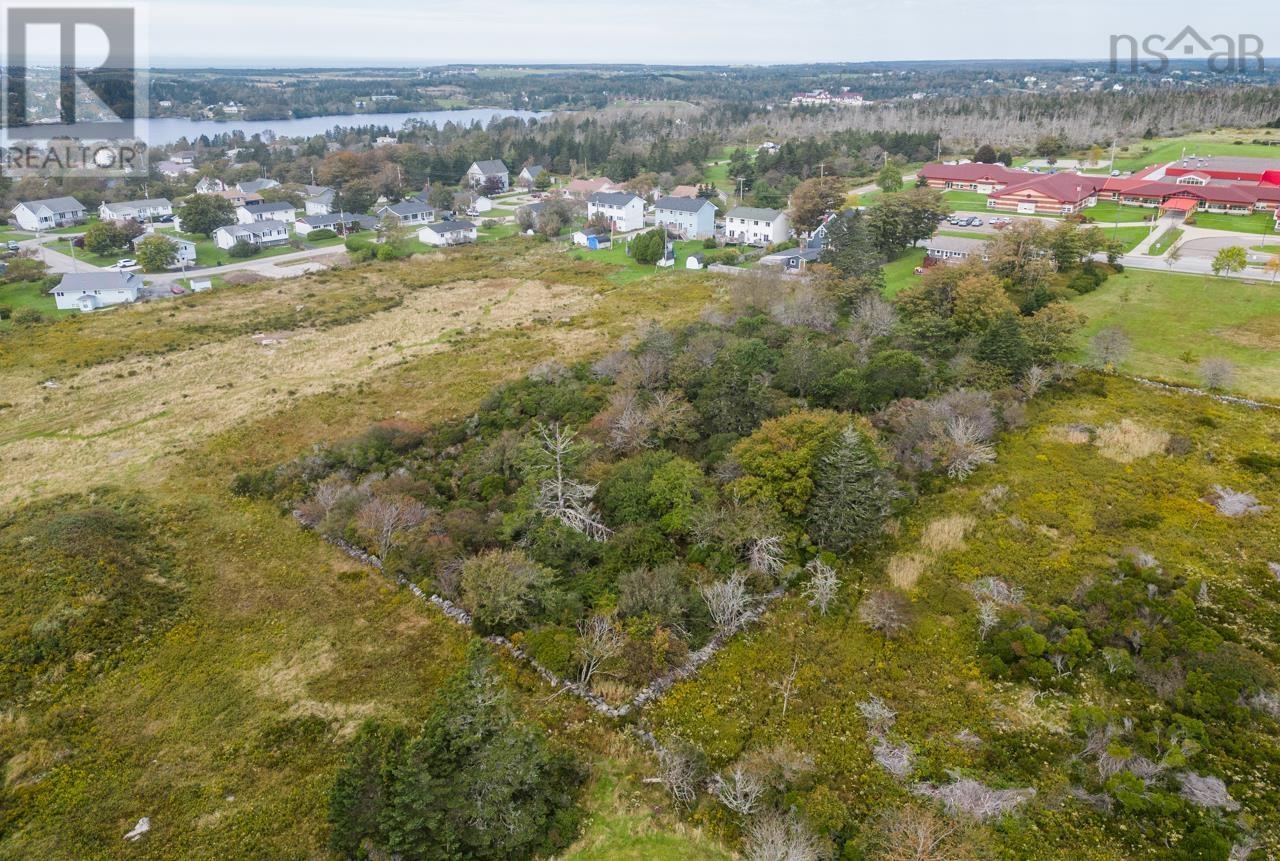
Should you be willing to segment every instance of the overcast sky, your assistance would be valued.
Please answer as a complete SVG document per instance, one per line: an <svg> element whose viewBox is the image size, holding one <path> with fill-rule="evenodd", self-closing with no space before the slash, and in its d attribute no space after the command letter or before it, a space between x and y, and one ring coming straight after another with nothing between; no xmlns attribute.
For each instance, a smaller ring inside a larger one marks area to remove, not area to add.
<svg viewBox="0 0 1280 861"><path fill-rule="evenodd" d="M360 0L149 0L150 58L153 65L251 65L257 67L381 62L399 64L542 62L752 63L998 58L1102 58L1108 55L1111 33L1171 36L1189 23L1205 35L1254 33L1269 43L1268 56L1280 56L1280 20L1273 0L1233 0L1216 3L1182 0L992 0L980 3L930 0L647 0L607 4L553 0Z"/></svg>

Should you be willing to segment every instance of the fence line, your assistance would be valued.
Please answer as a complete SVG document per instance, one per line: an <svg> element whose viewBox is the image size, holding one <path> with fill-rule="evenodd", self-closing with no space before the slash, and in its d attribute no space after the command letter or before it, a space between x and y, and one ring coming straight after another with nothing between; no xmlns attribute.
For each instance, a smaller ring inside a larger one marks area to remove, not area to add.
<svg viewBox="0 0 1280 861"><path fill-rule="evenodd" d="M659 677L643 688L630 700L618 706L612 706L581 683L565 679L543 665L506 637L499 635L485 636L484 641L504 651L515 659L528 665L552 687L575 695L602 716L616 719L622 718L652 702L678 682L693 675L727 644L734 635L749 624L758 620L785 592L785 587L779 586L767 594L731 628L717 631L703 647L690 654L683 665ZM429 594L415 583L398 573L393 578L397 584L406 588L418 598L434 606L450 620L475 634L471 615L453 602L437 594ZM316 532L322 539L352 558L385 574L383 564L379 558L342 539ZM295 510L292 515L303 526L310 529L300 512ZM649 735L651 743L657 742Z"/></svg>

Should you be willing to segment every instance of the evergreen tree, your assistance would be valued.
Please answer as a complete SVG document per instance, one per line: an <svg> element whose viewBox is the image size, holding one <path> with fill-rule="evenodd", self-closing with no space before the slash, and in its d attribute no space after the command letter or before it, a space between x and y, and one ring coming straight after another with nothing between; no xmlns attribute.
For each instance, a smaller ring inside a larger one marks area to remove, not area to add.
<svg viewBox="0 0 1280 861"><path fill-rule="evenodd" d="M820 458L815 474L815 487L808 509L809 533L812 539L822 547L842 554L869 547L880 537L882 523L890 513L895 491L892 478L880 465L868 440L851 424L845 428L837 439Z"/></svg>
<svg viewBox="0 0 1280 861"><path fill-rule="evenodd" d="M1032 363L1032 350L1023 334L1016 315L1010 313L1006 313L993 322L979 342L976 353L978 359L1009 371L1015 378L1020 377Z"/></svg>
<svg viewBox="0 0 1280 861"><path fill-rule="evenodd" d="M417 736L408 741L400 730L372 727L362 729L334 786L330 797L331 847L348 858L364 858L370 849L409 861L460 861L467 859L520 859L562 850L576 834L579 817L573 798L583 777L569 756L550 747L543 729L521 722L491 669L485 646L473 643L466 666L447 682L433 711Z"/></svg>
<svg viewBox="0 0 1280 861"><path fill-rule="evenodd" d="M880 271L884 260L869 231L865 216L859 210L848 214L842 214L827 222L827 244L820 261L832 265L846 278L861 279Z"/></svg>
<svg viewBox="0 0 1280 861"><path fill-rule="evenodd" d="M978 163L992 164L998 162L998 156L993 147L989 144L983 144L977 150L973 160Z"/></svg>

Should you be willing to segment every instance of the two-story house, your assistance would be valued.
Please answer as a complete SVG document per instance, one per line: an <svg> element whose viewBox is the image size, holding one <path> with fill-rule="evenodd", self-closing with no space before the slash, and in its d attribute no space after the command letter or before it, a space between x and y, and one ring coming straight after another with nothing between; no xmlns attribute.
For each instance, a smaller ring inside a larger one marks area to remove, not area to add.
<svg viewBox="0 0 1280 861"><path fill-rule="evenodd" d="M725 234L728 242L745 245L760 246L774 245L786 241L791 235L789 220L785 212L772 209L739 206L730 210L725 216Z"/></svg>
<svg viewBox="0 0 1280 861"><path fill-rule="evenodd" d="M644 225L644 202L642 198L627 192L597 192L588 197L587 212L589 221L597 215L603 215L614 231L627 232L642 229Z"/></svg>
<svg viewBox="0 0 1280 861"><path fill-rule="evenodd" d="M670 233L684 239L701 239L715 236L715 219L716 207L709 199L698 197L685 197L667 196L659 199L655 204L655 226L666 228Z"/></svg>

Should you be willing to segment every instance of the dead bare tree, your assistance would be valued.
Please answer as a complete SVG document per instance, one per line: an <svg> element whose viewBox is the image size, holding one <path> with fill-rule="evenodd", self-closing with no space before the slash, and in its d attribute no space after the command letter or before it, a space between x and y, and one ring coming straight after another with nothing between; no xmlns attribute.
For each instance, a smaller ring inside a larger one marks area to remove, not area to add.
<svg viewBox="0 0 1280 861"><path fill-rule="evenodd" d="M818 861L824 854L823 844L797 816L794 812L782 813L775 811L768 811L755 819L747 830L743 855L749 861Z"/></svg>
<svg viewBox="0 0 1280 861"><path fill-rule="evenodd" d="M741 624L743 618L751 607L752 599L747 591L745 578L741 572L735 572L728 580L714 582L700 587L700 592L718 629L725 632L731 632Z"/></svg>
<svg viewBox="0 0 1280 861"><path fill-rule="evenodd" d="M860 604L858 614L861 622L881 634L883 640L894 638L905 630L909 623L909 604L905 596L895 590L883 588L870 593Z"/></svg>
<svg viewBox="0 0 1280 861"><path fill-rule="evenodd" d="M966 816L982 821L995 819L1029 801L1035 794L1035 788L1007 789L994 789L970 778L957 778L952 783L943 785L919 784L913 789L917 795L938 800L951 815Z"/></svg>
<svg viewBox="0 0 1280 861"><path fill-rule="evenodd" d="M682 806L689 806L696 800L698 771L695 761L687 753L673 746L659 746L656 752L658 762L659 772L657 776L646 779L646 782L660 783L667 789L676 803Z"/></svg>
<svg viewBox="0 0 1280 861"><path fill-rule="evenodd" d="M1234 811L1239 809L1240 804L1231 797L1222 779L1215 776L1200 775L1193 772L1185 772L1180 775L1181 785L1180 794L1195 806L1203 808L1214 808Z"/></svg>
<svg viewBox="0 0 1280 861"><path fill-rule="evenodd" d="M625 637L613 619L602 615L596 614L578 624L579 638L576 651L579 661L579 683L584 686L589 685L592 678L606 663L621 654L626 642Z"/></svg>
<svg viewBox="0 0 1280 861"><path fill-rule="evenodd" d="M748 770L740 763L736 763L726 775L717 774L712 780L712 790L716 797L727 809L742 817L749 816L755 812L765 788L763 783L755 774Z"/></svg>
<svg viewBox="0 0 1280 861"><path fill-rule="evenodd" d="M778 574L783 569L785 556L781 537L768 535L751 539L747 545L747 560L750 570L772 576Z"/></svg>
<svg viewBox="0 0 1280 861"><path fill-rule="evenodd" d="M391 496L385 497L373 496L361 507L356 518L357 528L373 541L379 558L384 558L392 548L398 544L404 532L418 525L426 518L427 510L420 502L405 496Z"/></svg>
<svg viewBox="0 0 1280 861"><path fill-rule="evenodd" d="M807 599L810 606L819 610L820 614L825 615L829 607L837 596L840 586L840 582L834 569L816 558L807 563L805 570L811 575L801 594Z"/></svg>
<svg viewBox="0 0 1280 861"><path fill-rule="evenodd" d="M789 707L789 701L794 691L795 683L798 676L798 656L793 658L792 664L790 672L779 681L775 681L770 684L781 693L783 699L782 714L785 717Z"/></svg>
<svg viewBox="0 0 1280 861"><path fill-rule="evenodd" d="M537 510L543 515L554 519L595 541L606 541L613 533L604 523L593 503L596 486L576 481L568 476L570 465L582 450L575 433L554 423L550 425L538 424L536 432L536 451L546 475L539 483Z"/></svg>
<svg viewBox="0 0 1280 861"><path fill-rule="evenodd" d="M956 417L947 422L945 434L949 446L946 456L947 473L949 477L960 480L968 479L980 466L995 462L995 449L986 441L989 437L976 423L966 417Z"/></svg>

